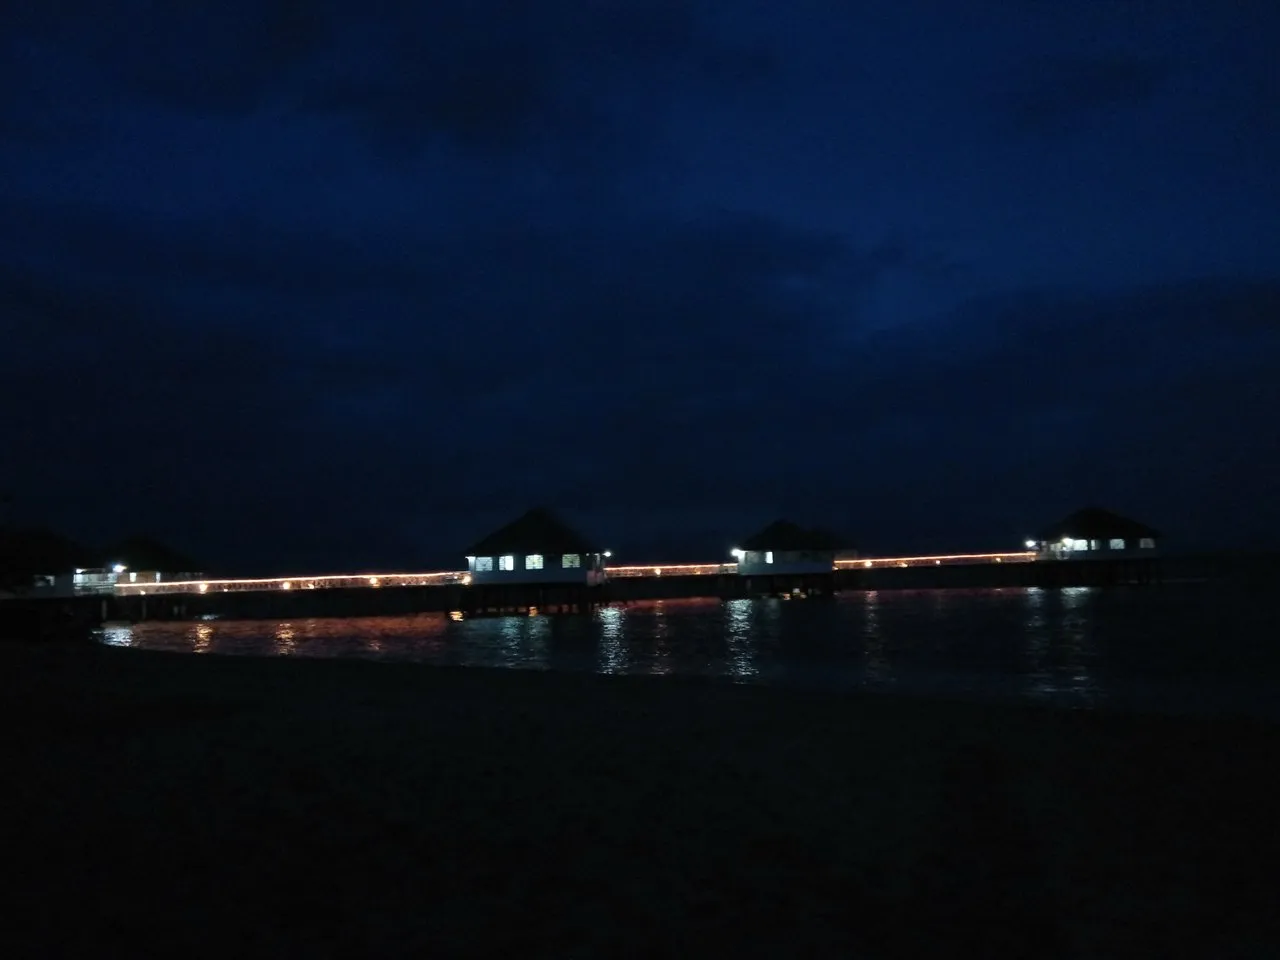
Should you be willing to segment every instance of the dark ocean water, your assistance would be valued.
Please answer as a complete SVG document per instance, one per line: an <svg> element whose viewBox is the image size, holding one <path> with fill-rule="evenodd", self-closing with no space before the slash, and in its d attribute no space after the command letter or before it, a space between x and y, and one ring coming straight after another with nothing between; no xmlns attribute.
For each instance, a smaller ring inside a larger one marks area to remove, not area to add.
<svg viewBox="0 0 1280 960"><path fill-rule="evenodd" d="M1000 589L851 592L832 600L669 600L608 607L590 615L459 619L443 614L383 618L155 623L103 628L102 643L157 650L256 656L352 657L437 664L628 674L712 676L766 685L1034 701L1077 707L1116 706L1172 712L1229 711L1280 718L1280 603L1266 590L1191 584L1141 588Z"/></svg>

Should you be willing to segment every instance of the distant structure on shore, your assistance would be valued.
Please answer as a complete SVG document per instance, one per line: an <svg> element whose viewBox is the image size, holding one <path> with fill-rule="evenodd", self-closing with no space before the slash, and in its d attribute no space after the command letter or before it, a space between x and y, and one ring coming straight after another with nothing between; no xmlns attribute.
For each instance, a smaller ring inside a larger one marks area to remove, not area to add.
<svg viewBox="0 0 1280 960"><path fill-rule="evenodd" d="M606 576L604 562L611 552L601 549L546 508L535 508L477 542L469 549L466 559L470 582L477 585L530 584L571 584L594 586L603 582Z"/></svg>
<svg viewBox="0 0 1280 960"><path fill-rule="evenodd" d="M1162 535L1154 529L1140 522L1098 507L1089 507L1077 511L1041 531L1038 538L1027 542L1026 548L1036 550L1041 558L1060 560L1119 559L1149 557L1155 556Z"/></svg>
<svg viewBox="0 0 1280 960"><path fill-rule="evenodd" d="M201 576L195 562L149 538L135 537L116 544L105 551L91 550L49 531L38 529L0 529L0 589L17 594L35 593L45 597L68 597L97 594L110 595L122 584L144 584L192 580Z"/></svg>
<svg viewBox="0 0 1280 960"><path fill-rule="evenodd" d="M38 583L46 585L58 574L70 575L71 570L91 563L92 552L80 545L47 529L0 526L0 592L27 592Z"/></svg>
<svg viewBox="0 0 1280 960"><path fill-rule="evenodd" d="M39 575L35 578L35 586L53 595L68 596L91 594L113 594L118 586L126 584L134 585L158 584L170 582L186 582L198 579L203 575L197 571L130 570L126 564L114 564L109 567L83 568L77 567L71 574Z"/></svg>
<svg viewBox="0 0 1280 960"><path fill-rule="evenodd" d="M835 562L838 552L852 558L852 552L842 550L837 537L823 530L804 528L788 520L780 519L747 538L731 552L737 562L737 572L741 577L802 574L830 574L835 568Z"/></svg>

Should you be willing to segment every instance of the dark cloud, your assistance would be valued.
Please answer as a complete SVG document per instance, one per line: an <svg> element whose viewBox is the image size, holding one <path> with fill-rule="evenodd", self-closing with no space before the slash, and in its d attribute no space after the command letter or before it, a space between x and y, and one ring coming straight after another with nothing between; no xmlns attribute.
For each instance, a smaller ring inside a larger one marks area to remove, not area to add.
<svg viewBox="0 0 1280 960"><path fill-rule="evenodd" d="M179 110L239 116L269 105L347 119L380 147L411 151L441 138L468 148L506 151L536 142L591 141L624 134L640 117L611 99L653 84L708 85L731 91L770 75L776 66L765 48L724 45L705 27L689 0L629 0L619 3L579 3L572 0L478 0L465 4L423 4L401 0L360 8L318 0L239 0L221 5L216 19L196 7L143 0L129 0L106 7L96 3L22 4L10 28L10 49L28 54L33 49L79 67L77 79ZM48 84L50 72L31 68L31 83ZM17 126L18 105L11 105L9 124Z"/></svg>
<svg viewBox="0 0 1280 960"><path fill-rule="evenodd" d="M333 39L335 5L301 0L237 0L219 5L219 17L210 17L196 7L153 0L122 0L107 7L89 0L31 1L17 0L8 27L10 43L19 48L49 50L63 57L82 57L84 68L99 86L105 83L177 108L235 114L253 109L284 87L291 71Z"/></svg>
<svg viewBox="0 0 1280 960"><path fill-rule="evenodd" d="M420 514L439 502L463 512L585 495L626 475L629 489L686 464L698 448L678 445L657 461L648 446L667 444L664 434L731 414L744 383L793 377L830 333L833 317L808 307L805 286L856 264L857 257L832 237L793 231L759 218L716 218L708 222L620 224L600 234L486 233L363 269L346 244L309 244L290 251L288 235L248 244L239 232L126 221L114 232L104 216L47 217L43 234L28 210L29 242L38 239L78 265L73 283L30 267L6 271L2 309L6 325L23 329L23 348L7 358L23 367L5 381L8 403L46 394L50 375L66 385L28 419L24 450L30 455L55 431L68 445L74 474L104 465L92 410L106 403L144 443L127 445L130 469L149 476L131 495L164 496L171 507L200 493L226 508L217 486L234 487L240 470L260 471L295 492L290 510L269 509L252 494L243 509L302 530L308 511L333 512L350 489L379 489L378 503L364 508L366 518L394 508ZM724 449L724 463L689 475L685 498L711 497L732 469L731 451L713 436L702 449ZM230 317L204 300L207 285L242 291L243 309ZM332 302L340 289L354 298L377 297L386 312L363 316ZM218 451L202 483L178 483L198 450ZM581 447L583 433L628 438L605 457ZM252 255L257 249L277 251L268 269ZM545 462L542 450L583 450ZM759 337L739 337L742 323L755 325ZM412 259L433 264L415 273ZM303 282L314 275L319 295ZM324 484L307 484L322 469Z"/></svg>
<svg viewBox="0 0 1280 960"><path fill-rule="evenodd" d="M0 243L0 252L13 260L51 255L60 263L74 269L80 277L111 278L115 284L187 295L200 292L242 291L267 300L287 296L303 301L330 301L349 293L400 289L413 282L429 267L394 251L403 238L388 231L375 246L337 230L323 235L312 228L292 227L234 214L211 218L179 218L116 213L99 207L37 204L0 199L0 214L12 229L10 244Z"/></svg>
<svg viewBox="0 0 1280 960"><path fill-rule="evenodd" d="M681 86L685 95L693 94L692 83L729 89L770 75L774 65L765 52L721 43L699 21L693 4L680 0L643 0L627 3L501 3L494 1L454 7L414 5L370 33L366 54L375 52L383 68L364 78L341 68L343 54L339 52L302 95L305 106L349 119L381 145L410 149L443 136L465 147L506 150L538 142L591 143L627 136L638 125L647 130L651 125L635 95L646 86Z"/></svg>
<svg viewBox="0 0 1280 960"><path fill-rule="evenodd" d="M1141 106L1157 97L1176 73L1175 65L1161 60L1119 54L1113 55L1038 58L1010 76L1007 81L1007 108L1014 127L1025 132L1043 132L1063 128L1086 116L1115 109Z"/></svg>
<svg viewBox="0 0 1280 960"><path fill-rule="evenodd" d="M6 271L0 272L0 325L7 343L0 402L16 414L6 439L6 466L24 514L43 520L53 515L93 539L110 539L126 531L162 527L165 539L196 545L209 563L244 563L264 537L277 545L275 560L303 559L320 531L331 552L340 552L358 539L355 527L364 530L363 549L377 551L395 539L380 534L382 510L367 510L358 522L349 511L349 498L374 481L360 461L362 446L374 464L393 446L358 418L343 414L345 405L405 372L391 360L259 321L231 325L187 302L132 297L106 284L71 285L65 279ZM324 550L306 559L324 563ZM333 444L344 451L335 463Z"/></svg>
<svg viewBox="0 0 1280 960"><path fill-rule="evenodd" d="M1271 51L1222 17L1178 18L1137 45L1128 14L1090 13L1088 43L1064 29L1077 17L1045 4L1020 19L995 8L955 17L927 2L864 19L826 2L789 8L690 2L248 3L220 5L17 3L0 42L0 401L23 414L9 432L4 467L23 511L93 541L144 528L227 567L448 564L477 532L539 501L575 514L614 546L692 556L781 513L845 528L866 550L1002 546L1083 501L1103 502L1189 536L1241 540L1254 526L1226 490L1264 502L1277 371L1274 138L1242 118L1265 115ZM1002 114L1025 130L1073 129L1073 151L993 135L970 110L994 72ZM1150 130L1076 121L1159 100Z"/></svg>
<svg viewBox="0 0 1280 960"><path fill-rule="evenodd" d="M486 227L442 237L311 236L258 223L157 221L11 204L9 221L22 226L24 265L4 271L0 315L13 334L6 362L5 403L30 409L17 450L27 455L27 489L37 486L38 451L51 435L60 438L63 479L42 482L90 508L107 490L125 515L156 510L236 513L273 535L298 562L325 555L313 532L316 516L333 517L324 541L412 563L417 533L442 545L460 542L495 515L542 502L601 517L689 512L763 519L789 505L844 518L865 538L892 550L895 533L880 518L896 514L948 538L1019 532L1045 504L1091 499L1161 505L1163 471L1178 471L1188 485L1208 482L1179 464L1197 444L1260 470L1275 469L1264 449L1227 452L1220 419L1230 414L1262 430L1269 382L1280 382L1280 283L1225 278L1101 293L1046 289L975 297L943 316L888 326L865 323L861 303L890 274L932 276L939 256L898 242L860 249L834 233L795 228L763 216L722 213L684 220L618 220L587 228ZM66 478L101 474L100 494ZM228 530L204 531L206 541L227 543ZM104 415L112 435L131 439L103 444ZM631 533L605 530L620 547ZM874 518L856 508L875 502Z"/></svg>
<svg viewBox="0 0 1280 960"><path fill-rule="evenodd" d="M978 298L916 333L900 330L876 336L872 350L878 369L863 385L870 423L891 426L892 438L870 430L873 444L895 450L904 463L933 462L933 471L895 479L900 497L915 487L920 505L953 531L966 523L950 514L957 503L969 504L975 537L1007 516L1010 524L1052 502L1067 510L1073 501L1123 502L1136 512L1159 513L1159 523L1187 538L1211 542L1226 529L1244 529L1262 478L1275 478L1280 465L1269 441L1271 410L1280 397L1280 281L1218 278L1100 294L1045 290ZM1239 477L1225 486L1223 472L1204 467L1231 462ZM944 476L947 486L942 497L933 484ZM925 337L933 342L923 350L915 339ZM1271 509L1263 525L1276 522Z"/></svg>

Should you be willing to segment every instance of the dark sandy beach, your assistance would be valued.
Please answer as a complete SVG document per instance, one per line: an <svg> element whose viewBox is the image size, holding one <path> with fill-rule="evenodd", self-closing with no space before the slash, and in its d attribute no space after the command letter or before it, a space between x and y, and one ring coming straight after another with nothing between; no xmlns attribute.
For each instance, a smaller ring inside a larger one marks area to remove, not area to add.
<svg viewBox="0 0 1280 960"><path fill-rule="evenodd" d="M301 956L777 956L1264 957L1280 951L1273 911L1280 850L1273 772L1280 730L1246 719L1179 719L798 693L664 679L624 679L351 662L223 658L113 650L83 645L0 646L5 752L3 851L11 888L4 906L6 956L197 954Z"/></svg>

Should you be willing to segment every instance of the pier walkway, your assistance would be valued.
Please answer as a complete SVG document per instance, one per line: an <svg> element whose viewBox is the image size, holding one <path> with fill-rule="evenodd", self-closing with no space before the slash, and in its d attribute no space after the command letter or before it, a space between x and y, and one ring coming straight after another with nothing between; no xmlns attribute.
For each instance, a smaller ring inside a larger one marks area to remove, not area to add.
<svg viewBox="0 0 1280 960"><path fill-rule="evenodd" d="M199 594L237 592L262 592L364 588L369 589L458 585L469 585L470 577L466 571L438 571L417 573L378 573L238 579L210 579L157 582L116 583L115 592L117 596L148 596L166 594ZM835 570L846 570L970 564L1023 563L1034 561L1038 556L1034 551L842 559L835 561ZM605 567L608 578L647 578L669 576L717 576L736 573L737 563L622 565Z"/></svg>

